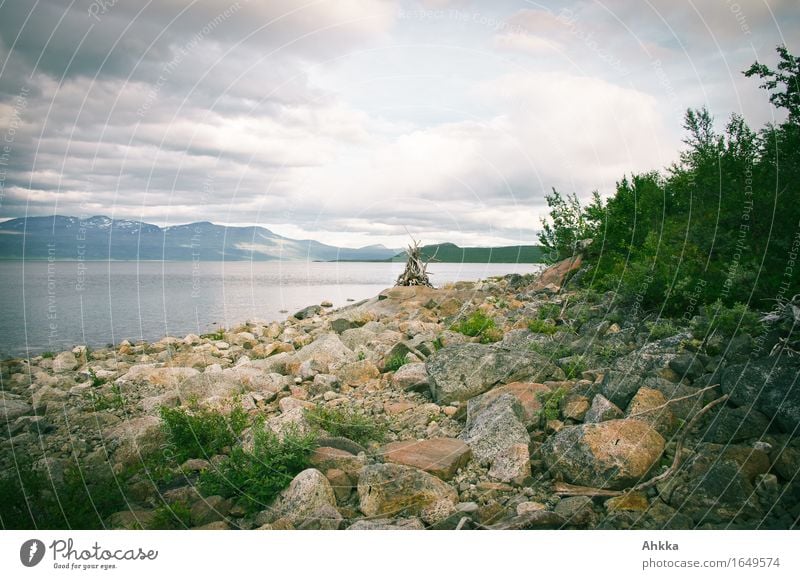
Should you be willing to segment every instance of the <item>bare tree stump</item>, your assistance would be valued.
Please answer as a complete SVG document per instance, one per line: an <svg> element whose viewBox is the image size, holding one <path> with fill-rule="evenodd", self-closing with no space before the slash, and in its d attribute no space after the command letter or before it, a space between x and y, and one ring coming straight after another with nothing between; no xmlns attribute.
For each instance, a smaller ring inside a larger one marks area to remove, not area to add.
<svg viewBox="0 0 800 579"><path fill-rule="evenodd" d="M433 287L428 277L426 270L429 262L423 261L421 254L421 248L418 241L412 239L412 243L406 251L408 257L404 271L397 279L396 286L416 286Z"/></svg>

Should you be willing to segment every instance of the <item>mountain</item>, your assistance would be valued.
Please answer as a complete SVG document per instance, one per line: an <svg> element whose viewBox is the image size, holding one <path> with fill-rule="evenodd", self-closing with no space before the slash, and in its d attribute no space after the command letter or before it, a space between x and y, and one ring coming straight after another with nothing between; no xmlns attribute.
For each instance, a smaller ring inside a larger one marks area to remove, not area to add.
<svg viewBox="0 0 800 579"><path fill-rule="evenodd" d="M430 245L421 247L421 255L424 260L431 260L448 263L543 263L544 250L539 246L524 245L520 246L506 246L490 248L476 247L469 247L463 248L451 243L444 243L440 244ZM390 261L405 261L408 255L403 251L392 257Z"/></svg>
<svg viewBox="0 0 800 579"><path fill-rule="evenodd" d="M149 223L98 216L82 220L76 217L50 216L11 219L0 224L0 259L15 259L102 260L198 260L202 261L237 260L258 261L281 260L295 261L372 260L388 260L399 252L377 244L357 249L335 247L311 240L295 240L280 236L260 226L238 227L217 225L209 222L200 222L163 228Z"/></svg>

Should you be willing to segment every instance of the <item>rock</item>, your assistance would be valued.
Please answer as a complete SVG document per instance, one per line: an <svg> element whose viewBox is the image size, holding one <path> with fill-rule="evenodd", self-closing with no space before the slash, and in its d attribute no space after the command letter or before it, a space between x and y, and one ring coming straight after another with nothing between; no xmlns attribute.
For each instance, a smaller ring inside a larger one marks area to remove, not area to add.
<svg viewBox="0 0 800 579"><path fill-rule="evenodd" d="M420 441L401 441L388 444L381 448L379 452L385 461L421 469L445 480L451 479L459 468L464 467L471 457L470 447L461 440L450 438L434 438Z"/></svg>
<svg viewBox="0 0 800 579"><path fill-rule="evenodd" d="M722 444L738 443L750 439L763 437L769 431L769 419L759 411L745 407L732 408L724 405L720 410L710 412L707 416L706 421L708 425L703 434L704 441Z"/></svg>
<svg viewBox="0 0 800 579"><path fill-rule="evenodd" d="M0 393L1 398L0 399L0 424L5 425L21 416L31 413L33 409L30 405L20 400L6 397L4 393Z"/></svg>
<svg viewBox="0 0 800 579"><path fill-rule="evenodd" d="M562 414L565 419L570 419L579 422L583 421L590 408L590 403L588 398L584 396L575 394L569 396L565 399Z"/></svg>
<svg viewBox="0 0 800 579"><path fill-rule="evenodd" d="M468 401L467 410L467 417L468 421L483 410L495 400L506 393L515 397L519 403L522 410L522 419L526 427L531 427L538 424L542 407L540 396L548 393L552 390L547 386L537 383L517 382L496 387L489 391Z"/></svg>
<svg viewBox="0 0 800 579"><path fill-rule="evenodd" d="M386 401L384 404L384 412L388 415L397 415L412 409L416 407L416 404L408 401L404 401Z"/></svg>
<svg viewBox="0 0 800 579"><path fill-rule="evenodd" d="M305 435L311 432L313 428L306 417L304 408L295 408L270 419L266 423L266 427L282 439L289 431L299 435Z"/></svg>
<svg viewBox="0 0 800 579"><path fill-rule="evenodd" d="M622 511L641 512L647 511L649 507L649 502L646 495L641 492L632 492L619 496L613 497L605 502L605 507L608 512Z"/></svg>
<svg viewBox="0 0 800 579"><path fill-rule="evenodd" d="M322 307L319 305L312 305L304 308L294 314L293 317L299 320L303 320L314 316L318 314L322 311Z"/></svg>
<svg viewBox="0 0 800 579"><path fill-rule="evenodd" d="M517 515L522 516L526 515L530 513L539 511L543 511L547 510L546 505L536 502L525 501L517 505L516 510Z"/></svg>
<svg viewBox="0 0 800 579"><path fill-rule="evenodd" d="M341 334L345 331L354 327L355 327L354 323L349 320L343 318L339 318L331 321L330 324L331 330L338 334Z"/></svg>
<svg viewBox="0 0 800 579"><path fill-rule="evenodd" d="M796 434L800 429L800 388L797 384L797 377L800 370L800 366L784 361L779 362L774 358L763 358L746 363L729 366L722 374L721 387L723 392L730 395L730 401L739 406L756 409L761 412L769 419L773 419L784 432Z"/></svg>
<svg viewBox="0 0 800 579"><path fill-rule="evenodd" d="M213 522L224 521L230 511L232 504L230 500L217 495L213 495L196 501L192 506L190 511L191 515L191 520L194 526L203 526Z"/></svg>
<svg viewBox="0 0 800 579"><path fill-rule="evenodd" d="M316 448L309 459L309 464L321 471L324 472L330 469L337 469L342 471L354 479L358 479L358 474L365 464L365 459L361 456L355 455L347 451L336 448L322 446Z"/></svg>
<svg viewBox="0 0 800 579"><path fill-rule="evenodd" d="M548 373L534 366L539 365L533 353L508 350L495 345L469 343L445 347L428 358L426 366L430 381L431 391L437 403L442 404L466 400L483 393L497 385L534 378L538 375ZM549 371L549 364L542 362L542 367Z"/></svg>
<svg viewBox="0 0 800 579"><path fill-rule="evenodd" d="M317 442L319 447L329 447L345 451L351 454L356 455L367 452L366 449L357 443L345 437L339 436L327 436L318 438Z"/></svg>
<svg viewBox="0 0 800 579"><path fill-rule="evenodd" d="M310 394L317 395L330 391L335 391L339 389L340 385L339 379L336 376L328 374L317 374L314 378L312 383L308 389Z"/></svg>
<svg viewBox="0 0 800 579"><path fill-rule="evenodd" d="M48 386L43 386L31 395L31 400L33 408L37 413L45 413L51 406L57 409L62 407L68 397L68 393L58 389Z"/></svg>
<svg viewBox="0 0 800 579"><path fill-rule="evenodd" d="M267 513L268 523L281 518L286 518L295 526L304 522L308 519L321 512L332 516L333 512L325 507L333 507L335 512L336 500L334 492L327 478L319 471L313 468L309 468L297 474L288 487L281 492ZM341 520L341 514L337 517Z"/></svg>
<svg viewBox="0 0 800 579"><path fill-rule="evenodd" d="M332 468L325 471L325 476L330 483L336 497L337 503L345 503L349 498L353 488L353 483L350 476L349 476L343 471L337 468Z"/></svg>
<svg viewBox="0 0 800 579"><path fill-rule="evenodd" d="M288 397L281 398L278 404L280 409L282 413L287 413L293 410L298 408L303 409L312 409L316 407L313 403L298 399L297 399L290 396Z"/></svg>
<svg viewBox="0 0 800 579"><path fill-rule="evenodd" d="M490 402L485 408L469 417L465 428L459 437L469 445L476 460L480 462L491 461L500 453L517 444L530 445L530 438L524 423L524 411L515 396L507 393Z"/></svg>
<svg viewBox="0 0 800 579"><path fill-rule="evenodd" d="M307 360L315 360L323 364L327 365L331 372L336 370L347 363L356 361L356 354L344 345L338 335L332 333L322 335L309 344L300 349L294 356L301 363Z"/></svg>
<svg viewBox="0 0 800 579"><path fill-rule="evenodd" d="M402 518L390 519L386 518L378 519L362 519L357 521L350 526L347 530L424 530L425 526L420 519L415 517L411 518Z"/></svg>
<svg viewBox="0 0 800 579"><path fill-rule="evenodd" d="M123 387L129 387L134 384L149 384L161 387L166 390L173 390L179 386L182 382L189 378L199 375L200 373L197 369L189 367L156 367L150 364L139 364L133 366L124 374L115 380L116 384Z"/></svg>
<svg viewBox="0 0 800 579"><path fill-rule="evenodd" d="M545 510L529 512L523 515L517 515L512 518L498 523L491 526L492 530L512 530L535 529L558 529L564 526L566 522L564 518L555 512Z"/></svg>
<svg viewBox="0 0 800 579"><path fill-rule="evenodd" d="M681 378L685 377L693 381L703 375L705 366L705 361L699 355L686 353L687 354L680 354L668 362L668 366Z"/></svg>
<svg viewBox="0 0 800 579"><path fill-rule="evenodd" d="M392 375L392 387L407 391L423 391L429 389L429 379L425 363L410 363L402 366Z"/></svg>
<svg viewBox="0 0 800 579"><path fill-rule="evenodd" d="M104 433L104 437L108 443L112 443L118 446L115 456L117 460L125 465L131 466L140 463L143 457L156 452L164 442L164 433L161 427L161 422L159 418L147 415L126 421L112 427Z"/></svg>
<svg viewBox="0 0 800 579"><path fill-rule="evenodd" d="M521 486L526 479L531 476L530 456L528 444L521 443L516 444L504 449L494 456L488 475L493 478Z"/></svg>
<svg viewBox="0 0 800 579"><path fill-rule="evenodd" d="M659 432L663 436L667 436L673 432L677 426L677 422L669 407L666 404L667 400L660 391L642 387L635 395L631 401L627 410L627 415L649 424Z"/></svg>
<svg viewBox="0 0 800 579"><path fill-rule="evenodd" d="M781 445L773 453L773 469L783 480L787 482L800 480L800 446Z"/></svg>
<svg viewBox="0 0 800 579"><path fill-rule="evenodd" d="M75 355L71 351L66 351L59 354L53 359L52 368L53 372L58 374L73 371L80 365Z"/></svg>
<svg viewBox="0 0 800 579"><path fill-rule="evenodd" d="M554 475L561 476L570 483L600 488L623 489L645 480L646 476L662 455L665 443L664 438L644 421L624 419L565 427L546 441L542 447L542 454L546 465Z"/></svg>
<svg viewBox="0 0 800 579"><path fill-rule="evenodd" d="M601 394L596 394L593 399L591 407L584 417L584 423L596 423L616 419L623 418L624 414L620 409Z"/></svg>
<svg viewBox="0 0 800 579"><path fill-rule="evenodd" d="M298 372L301 379L304 380L312 380L316 375L325 374L329 371L327 365L323 364L316 360L310 359L300 364Z"/></svg>
<svg viewBox="0 0 800 579"><path fill-rule="evenodd" d="M108 525L111 529L126 530L137 530L149 528L155 519L155 511L141 510L129 510L115 513L110 516L108 520Z"/></svg>
<svg viewBox="0 0 800 579"><path fill-rule="evenodd" d="M325 308L329 308L333 307L333 303L329 300L323 300L320 304L321 307Z"/></svg>
<svg viewBox="0 0 800 579"><path fill-rule="evenodd" d="M204 525L192 527L192 530L213 530L211 531L230 530L230 526L227 522L219 520L221 521L214 521Z"/></svg>
<svg viewBox="0 0 800 579"><path fill-rule="evenodd" d="M590 497L580 496L566 497L559 501L554 510L565 519L565 525L582 527L593 526L596 522L597 517L592 506L593 502Z"/></svg>
<svg viewBox="0 0 800 579"><path fill-rule="evenodd" d="M726 523L751 519L760 520L763 516L752 481L759 472L768 467L768 461L760 460L751 454L758 452L746 447L728 447L706 443L697 446L697 451L687 459L680 471L665 483L659 485L659 495L679 512L692 518L696 525ZM746 464L755 457L755 463Z"/></svg>
<svg viewBox="0 0 800 579"><path fill-rule="evenodd" d="M556 291L562 287L571 274L579 269L582 263L582 257L578 255L558 262L550 266L541 272L532 287L532 291L537 291L552 288Z"/></svg>
<svg viewBox="0 0 800 579"><path fill-rule="evenodd" d="M396 516L403 515L421 515L427 507L431 507L442 501L449 501L454 506L457 501L457 492L438 478L419 469L396 464L371 464L362 470L358 483L358 491L361 511L368 517Z"/></svg>
<svg viewBox="0 0 800 579"><path fill-rule="evenodd" d="M361 346L365 346L376 337L376 333L366 328L351 328L341 333L341 341L350 350L354 351Z"/></svg>
<svg viewBox="0 0 800 579"><path fill-rule="evenodd" d="M341 383L352 386L361 386L366 384L370 381L380 376L380 372L374 363L369 360L359 360L357 361L348 363L341 366L335 373Z"/></svg>

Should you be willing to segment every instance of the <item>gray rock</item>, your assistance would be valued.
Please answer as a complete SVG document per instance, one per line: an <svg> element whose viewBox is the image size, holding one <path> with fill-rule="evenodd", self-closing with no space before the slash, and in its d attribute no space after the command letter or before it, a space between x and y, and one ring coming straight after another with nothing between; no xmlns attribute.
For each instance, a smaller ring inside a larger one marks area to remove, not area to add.
<svg viewBox="0 0 800 579"><path fill-rule="evenodd" d="M54 373L63 373L75 370L78 367L79 363L75 355L68 350L57 355L53 360L52 368Z"/></svg>
<svg viewBox="0 0 800 579"><path fill-rule="evenodd" d="M351 525L347 530L424 530L425 526L419 518L413 517L411 518L404 518L390 519L386 518L378 519L360 519Z"/></svg>
<svg viewBox="0 0 800 579"><path fill-rule="evenodd" d="M480 411L470 416L464 430L459 437L467 443L472 450L474 458L480 462L492 461L496 456L517 444L530 445L530 437L525 426L524 411L517 398L510 394L505 394L493 400Z"/></svg>
<svg viewBox="0 0 800 579"><path fill-rule="evenodd" d="M336 502L334 491L326 477L318 470L310 468L303 471L296 476L287 488L282 491L266 514L267 523L282 518L286 518L296 526L305 522L323 512L332 513L327 507L333 507L335 512Z"/></svg>
<svg viewBox="0 0 800 579"><path fill-rule="evenodd" d="M501 451L493 458L491 467L488 472L489 476L502 482L512 483L520 485L531 475L530 456L529 445L520 443L512 446Z"/></svg>
<svg viewBox="0 0 800 579"><path fill-rule="evenodd" d="M365 346L376 337L375 332L371 331L364 327L360 328L354 328L346 330L341 334L341 340L344 345L351 350L355 351L360 346Z"/></svg>
<svg viewBox="0 0 800 579"><path fill-rule="evenodd" d="M597 516L592 507L593 503L591 497L579 496L563 498L555 507L555 512L564 518L568 526L588 527L596 524Z"/></svg>
<svg viewBox="0 0 800 579"><path fill-rule="evenodd" d="M303 320L314 316L318 314L322 311L322 307L319 305L312 305L302 309L294 314L293 317L299 320Z"/></svg>
<svg viewBox="0 0 800 579"><path fill-rule="evenodd" d="M601 394L598 394L593 398L591 406L584 418L584 423L596 423L616 419L623 418L624 415L621 409L614 404Z"/></svg>
<svg viewBox="0 0 800 579"><path fill-rule="evenodd" d="M395 372L392 378L392 387L408 391L412 390L416 391L420 389L425 389L429 388L429 379L425 363L410 363L402 366Z"/></svg>
<svg viewBox="0 0 800 579"><path fill-rule="evenodd" d="M426 365L430 379L431 391L438 404L446 404L457 401L463 401L483 393L497 385L516 381L544 379L552 373L552 365L540 359L532 352L510 350L494 345L468 343L445 347L428 358Z"/></svg>
<svg viewBox="0 0 800 579"><path fill-rule="evenodd" d="M0 396L4 397L0 398L0 423L5 424L14 420L21 416L28 414L32 411L32 407L23 401L10 398L3 396L0 392Z"/></svg>
<svg viewBox="0 0 800 579"><path fill-rule="evenodd" d="M723 372L721 386L723 392L730 395L730 401L739 406L759 410L769 419L774 419L784 432L797 433L800 429L800 386L797 381L800 374L800 365L791 364L784 360L773 358L764 358L751 362L730 366Z"/></svg>
<svg viewBox="0 0 800 579"><path fill-rule="evenodd" d="M767 434L769 427L769 419L764 415L756 410L743 407L734 408L728 407L722 407L719 411L710 413L707 420L708 425L703 434L703 440L721 444L735 443L754 438L759 438Z"/></svg>
<svg viewBox="0 0 800 579"><path fill-rule="evenodd" d="M294 356L301 363L312 359L328 366L331 372L347 363L356 361L356 354L344 344L337 334L331 333L322 335L298 351Z"/></svg>

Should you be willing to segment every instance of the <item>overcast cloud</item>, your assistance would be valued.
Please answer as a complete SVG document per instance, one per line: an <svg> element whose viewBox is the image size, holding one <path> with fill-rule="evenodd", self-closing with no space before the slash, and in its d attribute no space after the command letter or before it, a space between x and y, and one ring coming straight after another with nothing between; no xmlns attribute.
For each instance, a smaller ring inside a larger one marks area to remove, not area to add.
<svg viewBox="0 0 800 579"><path fill-rule="evenodd" d="M594 189L608 195L623 174L666 167L677 158L682 139L681 118L686 107L708 106L721 126L732 112L743 114L753 128L777 119L757 81L741 74L755 59L774 65L777 43L800 53L800 13L795 0L665 0L588 2L324 0L94 0L0 1L0 218L55 214L139 219L161 225L207 220L219 223L262 225L284 235L352 247L376 243L397 247L407 243L407 230L425 242L452 241L464 245L534 244L546 193L553 187L588 197Z"/></svg>

